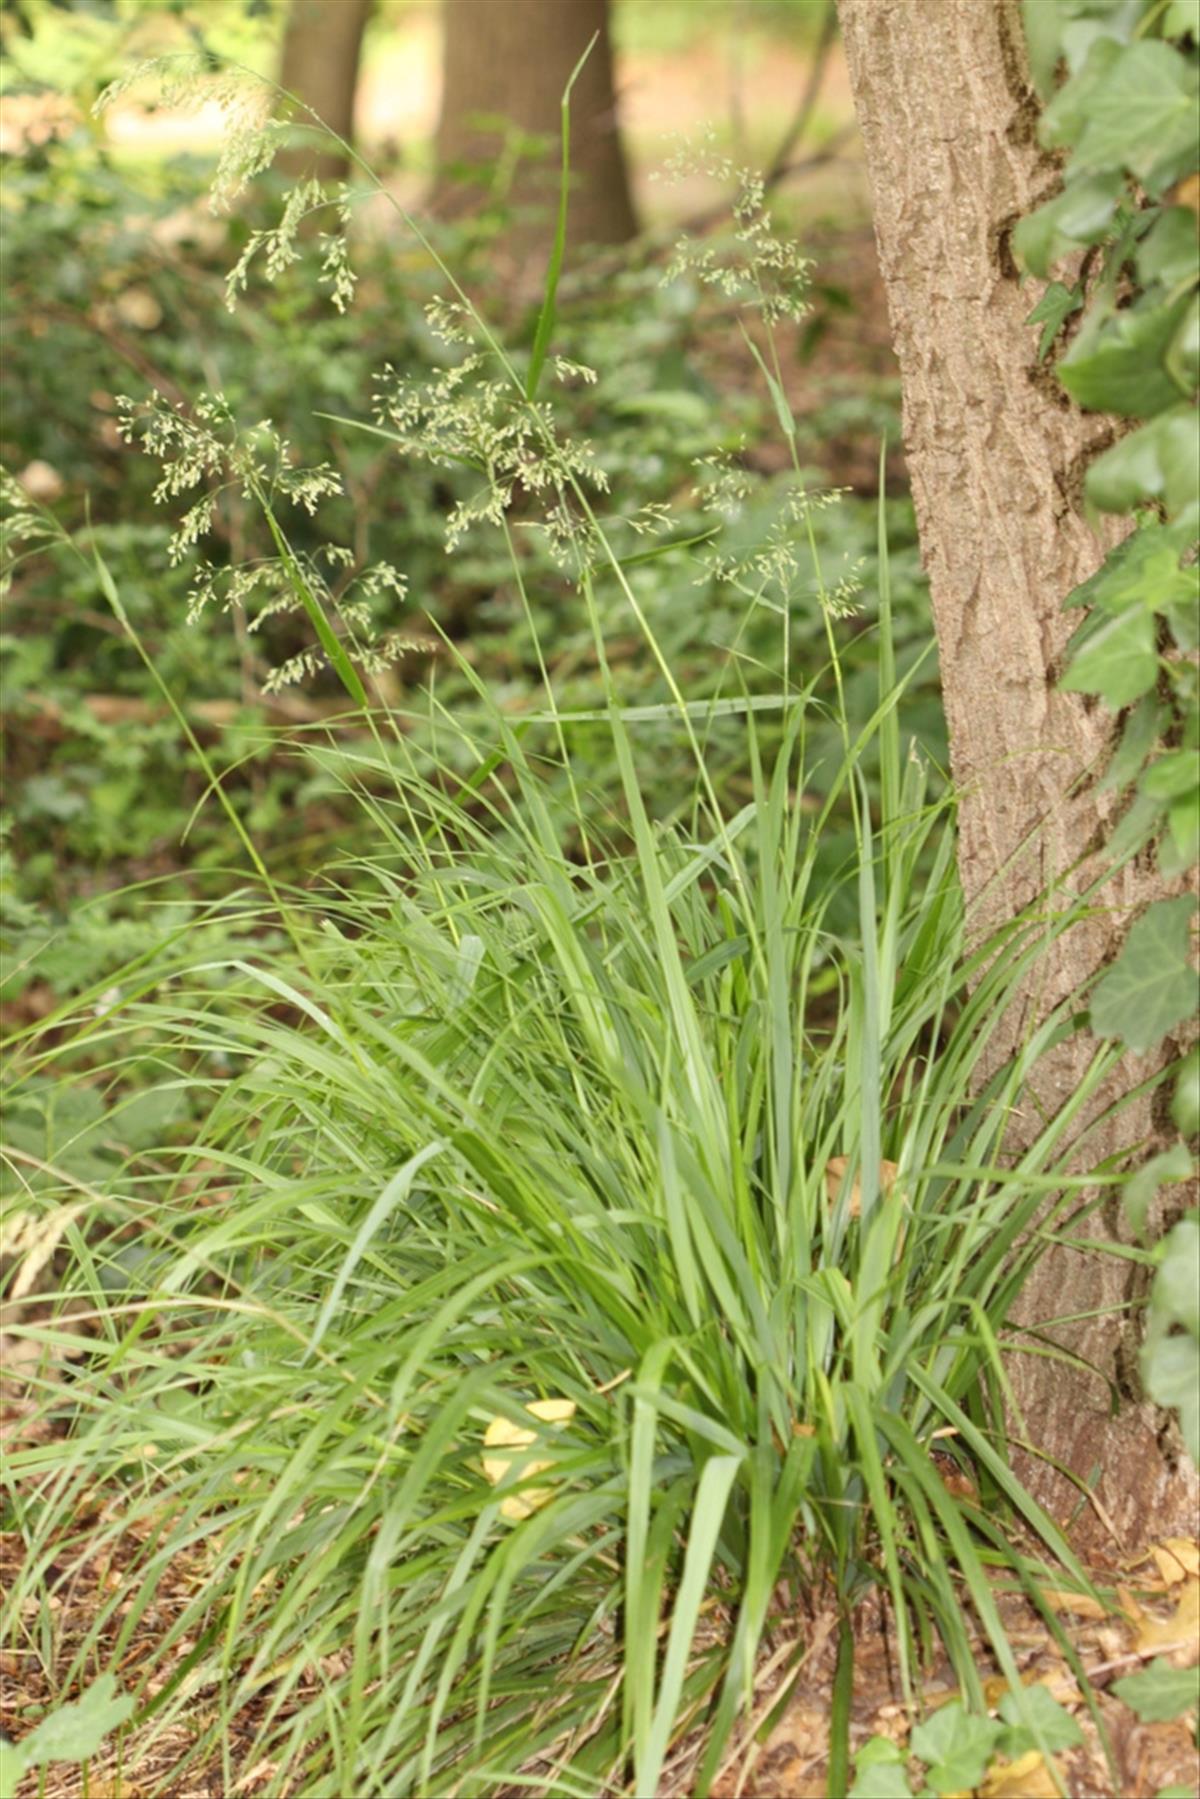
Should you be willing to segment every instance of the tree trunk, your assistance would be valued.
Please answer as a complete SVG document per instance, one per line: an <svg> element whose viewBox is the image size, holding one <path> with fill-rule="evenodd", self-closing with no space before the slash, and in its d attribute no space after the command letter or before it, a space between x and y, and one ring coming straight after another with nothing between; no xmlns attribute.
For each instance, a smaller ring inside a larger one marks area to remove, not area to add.
<svg viewBox="0 0 1200 1799"><path fill-rule="evenodd" d="M353 141L355 100L363 35L371 10L373 0L291 0L286 22L279 69L279 84L311 109L323 123L349 143ZM293 175L313 173L326 182L343 178L347 171L347 157L333 145L308 136L278 159L281 167ZM314 122L302 111L297 122L310 127Z"/></svg>
<svg viewBox="0 0 1200 1799"><path fill-rule="evenodd" d="M503 149L506 122L524 134L559 141L562 91L594 33L599 36L576 82L571 97L571 150L572 184L568 229L572 244L623 242L636 228L617 116L606 0L444 0L443 98L436 147L438 170L434 201L444 216L470 207L478 192L457 172L460 165L491 166ZM517 236L524 246L551 239L559 184L559 161L556 147L538 156L521 156L511 182L500 194L513 210Z"/></svg>
<svg viewBox="0 0 1200 1799"><path fill-rule="evenodd" d="M1079 412L1036 356L1037 328L1024 323L1038 292L1020 284L1007 243L1012 225L1057 188L1057 164L1036 145L1037 104L1027 76L1019 0L840 0L840 17L873 191L875 229L902 379L905 440L925 566L929 575L959 807L959 866L975 929L981 936L1057 880L1077 888L1099 872L1095 859L1067 874L1111 827L1114 796L1098 794L1092 781L1111 737L1111 717L1087 700L1057 690L1064 646L1079 616L1062 611L1065 595L1093 572L1127 524L1109 521L1097 532L1082 516L1082 474L1089 457L1111 439L1112 421ZM1148 1531L1194 1518L1195 1485L1160 1414L1139 1400L1134 1333L1127 1320L1090 1318L1046 1333L1101 1370L1098 1378L1036 1355L1013 1355L1012 1377L1038 1448L1089 1482L1117 1529L1144 1541ZM1114 956L1133 909L1162 891L1149 871L1130 869L1103 889L1108 913L1067 933L1002 1026L998 1057L1020 1042L1029 1022ZM1019 1321L1026 1325L1130 1303L1130 1263L1056 1248L1045 1254L1022 1298ZM1072 1094L1096 1044L1084 1032L1043 1061L1027 1119L1013 1121L1014 1149ZM1086 1140L1089 1160L1154 1138L1149 1105L1136 1106ZM1041 1462L1021 1462L1030 1487L1063 1517L1076 1509L1080 1495ZM1108 1102L1153 1072L1148 1059L1126 1057ZM1116 1202L1091 1217L1083 1232L1109 1239L1123 1234ZM1110 1417L1112 1389L1122 1396L1120 1415Z"/></svg>

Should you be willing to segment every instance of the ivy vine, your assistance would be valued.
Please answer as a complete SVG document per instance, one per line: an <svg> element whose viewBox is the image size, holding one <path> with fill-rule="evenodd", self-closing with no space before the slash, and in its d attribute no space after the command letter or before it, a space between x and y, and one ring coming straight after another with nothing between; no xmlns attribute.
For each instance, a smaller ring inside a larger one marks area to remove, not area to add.
<svg viewBox="0 0 1200 1799"><path fill-rule="evenodd" d="M1078 405L1137 423L1091 463L1084 480L1087 500L1101 511L1133 515L1134 529L1064 604L1085 614L1069 645L1063 688L1096 696L1123 719L1104 783L1131 796L1109 847L1117 855L1153 845L1163 879L1174 881L1200 860L1200 570L1196 564L1200 523L1200 0L1023 0L1032 75L1041 97L1040 142L1063 156L1062 190L1020 222L1012 240L1018 263L1048 284L1027 322L1041 326L1038 358L1054 357L1059 380ZM1158 900L1132 925L1118 959L1092 990L1091 1023L1097 1035L1121 1038L1134 1051L1149 1050L1198 1009L1200 985L1192 954L1194 898ZM1191 1211L1160 1244L1141 1371L1149 1396L1177 1408L1189 1452L1200 1461L1200 1419L1195 1396L1195 1362L1200 1343L1200 1211ZM1191 1176L1196 1162L1180 1141L1141 1170L1127 1185L1127 1208L1140 1231L1156 1186ZM1171 1116L1183 1138L1200 1129L1200 1050L1194 1048L1178 1074Z"/></svg>

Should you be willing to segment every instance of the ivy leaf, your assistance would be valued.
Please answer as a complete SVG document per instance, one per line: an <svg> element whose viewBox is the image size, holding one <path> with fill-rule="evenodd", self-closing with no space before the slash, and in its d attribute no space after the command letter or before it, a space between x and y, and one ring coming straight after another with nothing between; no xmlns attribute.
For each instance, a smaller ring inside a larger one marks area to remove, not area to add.
<svg viewBox="0 0 1200 1799"><path fill-rule="evenodd" d="M856 1779L847 1799L912 1799L912 1790L905 1772L905 1753L887 1737L875 1736L863 1745L856 1758Z"/></svg>
<svg viewBox="0 0 1200 1799"><path fill-rule="evenodd" d="M1139 1054L1150 1048L1177 1024L1194 1013L1200 994L1200 979L1190 961L1190 921L1197 903L1192 896L1154 902L1132 927L1117 961L1095 986L1091 1003L1091 1027L1099 1037L1118 1037Z"/></svg>
<svg viewBox="0 0 1200 1799"><path fill-rule="evenodd" d="M1200 1344L1200 1211L1192 1210L1174 1226L1159 1248L1160 1260L1150 1295L1145 1339L1138 1362L1146 1392L1155 1403L1175 1409L1184 1443L1193 1461L1200 1461L1200 1387L1194 1375Z"/></svg>
<svg viewBox="0 0 1200 1799"><path fill-rule="evenodd" d="M1135 780L1157 742L1163 721L1162 709L1155 695L1149 692L1140 700L1123 725L1120 738L1100 784L1101 791L1122 791Z"/></svg>
<svg viewBox="0 0 1200 1799"><path fill-rule="evenodd" d="M912 1730L911 1751L928 1765L927 1781L936 1793L951 1794L975 1788L983 1778L996 1743L1002 1732L1002 1726L987 1718L968 1714L959 1700L942 1707Z"/></svg>
<svg viewBox="0 0 1200 1799"><path fill-rule="evenodd" d="M1195 496L1200 489L1200 432L1195 408L1185 403L1172 408L1110 448L1093 462L1086 477L1086 495L1103 511L1128 511L1148 498L1163 500L1170 517L1190 518L1200 512Z"/></svg>
<svg viewBox="0 0 1200 1799"><path fill-rule="evenodd" d="M1132 42L1144 0L1068 0L1071 9L1085 15L1073 19L1064 26L1062 34L1062 49L1069 73L1073 74L1081 68L1093 44L1103 38L1122 44Z"/></svg>
<svg viewBox="0 0 1200 1799"><path fill-rule="evenodd" d="M1046 276L1052 263L1060 256L1083 245L1100 241L1108 231L1124 188L1124 180L1119 170L1069 183L1062 192L1019 221L1013 232L1012 247L1016 261L1035 275Z"/></svg>
<svg viewBox="0 0 1200 1799"><path fill-rule="evenodd" d="M1115 712L1137 699L1155 684L1158 668L1154 617L1142 607L1130 606L1087 631L1059 684L1066 691L1098 693Z"/></svg>
<svg viewBox="0 0 1200 1799"><path fill-rule="evenodd" d="M1174 339L1186 316L1190 300L1185 295L1171 307L1145 301L1084 329L1057 367L1065 389L1086 409L1111 412L1128 417L1148 418L1178 403L1181 387L1167 368L1167 359L1174 351Z"/></svg>
<svg viewBox="0 0 1200 1799"><path fill-rule="evenodd" d="M1039 125L1039 138L1047 148L1063 148L1076 144L1088 124L1094 95L1122 54L1123 46L1110 35L1102 33L1091 42L1081 63L1043 111Z"/></svg>
<svg viewBox="0 0 1200 1799"><path fill-rule="evenodd" d="M1194 659L1189 659L1181 661L1171 661L1168 665L1172 683L1181 702L1186 708L1181 741L1184 746L1200 754L1200 667ZM1184 647L1184 639L1179 638L1180 646ZM1200 629L1198 620L1196 629Z"/></svg>
<svg viewBox="0 0 1200 1799"><path fill-rule="evenodd" d="M0 1735L0 1793L7 1794L16 1792L20 1781L24 1778L31 1764L24 1753L22 1745L13 1743L7 1736Z"/></svg>
<svg viewBox="0 0 1200 1799"><path fill-rule="evenodd" d="M1044 360L1067 317L1082 307L1084 300L1076 287L1070 287L1059 281L1052 281L1046 289L1041 299L1025 319L1026 324L1043 323L1043 329L1039 339L1038 361Z"/></svg>
<svg viewBox="0 0 1200 1799"><path fill-rule="evenodd" d="M1178 601L1188 605L1200 597L1200 568L1180 568L1180 554L1189 547L1190 534L1154 521L1146 522L1112 549L1098 571L1070 593L1063 606L1068 609L1085 606L1116 612L1133 603L1159 612Z"/></svg>
<svg viewBox="0 0 1200 1799"><path fill-rule="evenodd" d="M1144 288L1159 283L1168 288L1173 288L1183 281L1195 277L1197 264L1197 217L1191 209L1183 206L1171 206L1164 210L1148 232L1139 247L1136 259L1138 277Z"/></svg>
<svg viewBox="0 0 1200 1799"><path fill-rule="evenodd" d="M998 1746L1001 1753L1013 1760L1033 1749L1054 1752L1076 1746L1084 1740L1082 1731L1076 1720L1053 1697L1045 1685L1034 1683L1025 1689L1024 1700L1027 1715L1032 1715L1041 1734L1042 1742L1036 1742L1032 1731L1023 1719L1013 1692L1006 1693L998 1707L999 1715L1008 1727L1001 1738Z"/></svg>
<svg viewBox="0 0 1200 1799"><path fill-rule="evenodd" d="M1058 0L1023 0L1023 22L1031 73L1039 95L1044 101L1054 92L1054 81L1061 50L1062 18Z"/></svg>
<svg viewBox="0 0 1200 1799"><path fill-rule="evenodd" d="M1168 879L1180 874L1195 863L1200 852L1200 789L1194 789L1172 800L1168 812L1168 836L1159 849L1159 865L1162 872Z"/></svg>
<svg viewBox="0 0 1200 1799"><path fill-rule="evenodd" d="M1194 391L1200 378L1200 295L1193 293L1184 303L1183 315L1176 327L1164 359L1164 366L1179 388L1186 393Z"/></svg>
<svg viewBox="0 0 1200 1799"><path fill-rule="evenodd" d="M1200 1132L1200 1047L1193 1047L1178 1075L1171 1105L1172 1122L1184 1137L1191 1137Z"/></svg>
<svg viewBox="0 0 1200 1799"><path fill-rule="evenodd" d="M1193 1462L1200 1462L1200 1388L1196 1381L1197 1343L1186 1336L1158 1334L1143 1345L1139 1361L1141 1377L1147 1395L1156 1404L1175 1411L1183 1441ZM1198 1273L1193 1265L1193 1278Z"/></svg>
<svg viewBox="0 0 1200 1799"><path fill-rule="evenodd" d="M1142 1722L1160 1722L1172 1720L1197 1707L1197 1677L1195 1669L1177 1669L1165 1657L1160 1657L1145 1669L1114 1682L1112 1690L1122 1701L1133 1709Z"/></svg>
<svg viewBox="0 0 1200 1799"><path fill-rule="evenodd" d="M859 1773L847 1799L912 1799L912 1790L902 1765L895 1763L884 1763L871 1766Z"/></svg>
<svg viewBox="0 0 1200 1799"><path fill-rule="evenodd" d="M1161 799L1171 799L1194 791L1197 783L1197 768L1194 756L1187 751L1180 750L1170 752L1156 760L1141 779L1142 790L1153 797Z"/></svg>
<svg viewBox="0 0 1200 1799"><path fill-rule="evenodd" d="M1200 1387L1195 1378L1197 1354L1200 1349L1200 1212L1193 1210L1177 1223L1160 1246L1160 1262L1151 1291L1145 1339L1138 1362L1146 1392L1155 1403L1175 1409L1181 1434L1193 1462L1200 1461Z"/></svg>
<svg viewBox="0 0 1200 1799"><path fill-rule="evenodd" d="M1171 0L1163 24L1164 36L1171 37L1190 35L1195 39L1200 40L1200 0Z"/></svg>
<svg viewBox="0 0 1200 1799"><path fill-rule="evenodd" d="M1197 591L1176 597L1172 596L1163 601L1160 608L1169 626L1177 646L1187 655L1200 647L1200 565L1193 565L1186 573L1195 579Z"/></svg>
<svg viewBox="0 0 1200 1799"><path fill-rule="evenodd" d="M1124 1185L1122 1202L1132 1227L1138 1235L1144 1237L1147 1212L1161 1185L1171 1182L1185 1181L1191 1177L1193 1166L1191 1155L1184 1144L1176 1143L1169 1150L1154 1156L1138 1170Z"/></svg>
<svg viewBox="0 0 1200 1799"><path fill-rule="evenodd" d="M1200 1227L1192 1214L1179 1221L1167 1235L1162 1246L1162 1258L1151 1295L1151 1313L1169 1320L1170 1326L1179 1326L1194 1339L1200 1338Z"/></svg>
<svg viewBox="0 0 1200 1799"><path fill-rule="evenodd" d="M28 1769L50 1761L85 1761L96 1754L106 1736L128 1719L134 1709L134 1699L126 1695L116 1696L116 1681L112 1674L104 1674L76 1701L59 1706L39 1723L36 1728L17 1745L15 1752Z"/></svg>
<svg viewBox="0 0 1200 1799"><path fill-rule="evenodd" d="M1118 821L1109 841L1109 852L1114 859L1119 860L1135 853L1147 845L1161 830L1161 804L1138 792L1132 803Z"/></svg>
<svg viewBox="0 0 1200 1799"><path fill-rule="evenodd" d="M859 1751L856 1760L856 1769L860 1771L869 1766L892 1764L902 1765L906 1758L904 1750L890 1738L879 1734L869 1739Z"/></svg>
<svg viewBox="0 0 1200 1799"><path fill-rule="evenodd" d="M1182 56L1165 42L1142 40L1121 48L1105 40L1094 45L1078 81L1091 69L1101 71L1089 85L1082 111L1071 116L1083 126L1072 156L1072 170L1087 174L1120 167L1128 171L1153 193L1175 175L1178 157L1192 155L1200 130L1196 75Z"/></svg>

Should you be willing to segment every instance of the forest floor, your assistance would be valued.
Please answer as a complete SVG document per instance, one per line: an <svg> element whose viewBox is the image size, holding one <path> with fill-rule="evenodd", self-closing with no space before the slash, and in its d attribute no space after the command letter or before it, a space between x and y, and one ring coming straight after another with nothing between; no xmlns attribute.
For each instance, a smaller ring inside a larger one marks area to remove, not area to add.
<svg viewBox="0 0 1200 1799"><path fill-rule="evenodd" d="M1200 1658L1200 1547L1178 1542L1131 1554L1092 1555L1089 1571L1096 1586L1113 1597L1106 1611L1088 1596L1047 1588L1045 1592L1093 1690L1095 1710L1089 1708L1075 1674L1043 1619L1023 1595L997 1588L997 1604L1025 1684L1040 1684L1074 1717L1084 1735L1082 1744L1055 1757L1058 1774L1072 1798L1148 1799L1177 1783L1191 1791L1200 1775L1194 1719L1142 1724L1108 1687L1166 1651L1180 1666L1194 1667ZM829 1719L832 1705L837 1622L833 1609L817 1610L815 1617L780 1622L775 1652L760 1667L755 1713L740 1743L731 1747L713 1799L824 1799L828 1789ZM885 1737L906 1748L912 1721L898 1682L889 1607L872 1598L856 1613L851 1752L873 1737ZM1056 1799L1056 1779L1040 1755L1032 1752L1014 1761L995 1763L977 1790L981 1799ZM962 1697L943 1659L935 1657L920 1672L921 1707L926 1716ZM1008 1685L968 1605L962 1609L976 1649L976 1662L989 1706L1002 1700ZM688 1793L689 1758L686 1743L680 1750L670 1794L677 1799Z"/></svg>
<svg viewBox="0 0 1200 1799"><path fill-rule="evenodd" d="M1106 1601L1047 1587L1043 1596L1057 1616L1072 1659L1026 1599L997 1585L996 1599L1025 1683L1039 1683L1077 1720L1084 1741L1054 1759L1070 1799L1151 1799L1167 1787L1193 1791L1199 1771L1193 1718L1143 1724L1109 1689L1111 1682L1163 1656L1184 1669L1200 1664L1200 1544L1174 1540L1132 1552L1119 1545L1090 1558L1090 1574ZM818 1590L784 1598L760 1656L752 1716L730 1747L713 1790L714 1799L822 1799L826 1795L837 1626L835 1607ZM253 1799L269 1790L279 1766L254 1747L265 1717L274 1711L276 1727L318 1696L322 1681L347 1670L323 1665L307 1670L279 1708L273 1679L225 1725L223 1755L193 1767L194 1744L220 1715L220 1693L198 1686L184 1724L143 1726L87 1766L52 1764L42 1785L30 1774L15 1799ZM100 1642L93 1635L100 1601L127 1582L133 1593L133 1567L144 1555L143 1535L112 1533L118 1500L82 1492L69 1539L48 1573L48 1604L55 1623L55 1662L67 1663L90 1636L93 1662L115 1669L124 1686L136 1682L140 1664L159 1657L162 1644L209 1573L208 1559L220 1549L212 1542L175 1555L129 1640L121 1645L122 1607L114 1610ZM905 1748L913 1719L900 1691L889 1608L873 1597L856 1612L851 1750L880 1735ZM3 1691L0 1724L18 1735L31 1710L54 1704L53 1671L34 1646L0 1656ZM1054 1799L1060 1788L1042 1757L1035 1753L993 1767L976 1791L982 1799ZM704 1743L698 1732L681 1743L664 1773L660 1799L687 1799ZM935 1654L917 1674L921 1706L926 1716L961 1696ZM995 1706L1007 1687L968 1605L963 1603L986 1699ZM150 1700L186 1674L196 1644L183 1635L173 1647L179 1675L160 1662L146 1689ZM0 1535L0 1584L9 1584L24 1549L19 1534ZM0 1408L9 1442L20 1441L30 1419L19 1398L10 1397ZM541 1790L533 1771L528 1788L513 1788L506 1799L522 1799ZM1070 1660L1089 1678L1093 1701L1086 1700ZM714 1615L709 1628L716 1638L731 1621ZM298 1783L287 1791L312 1795L313 1787Z"/></svg>

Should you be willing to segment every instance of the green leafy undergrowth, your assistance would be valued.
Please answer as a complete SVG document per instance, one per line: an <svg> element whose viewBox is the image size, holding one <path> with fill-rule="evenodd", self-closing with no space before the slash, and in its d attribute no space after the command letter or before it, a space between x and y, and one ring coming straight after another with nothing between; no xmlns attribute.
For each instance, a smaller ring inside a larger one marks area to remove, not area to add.
<svg viewBox="0 0 1200 1799"><path fill-rule="evenodd" d="M475 700L442 636L467 647L474 667L514 713L538 707L543 683L525 618L532 607L562 708L598 712L605 698L590 631L529 512L513 514L526 594L495 531L473 525L447 557L445 515L477 490L472 469L411 458L397 481L394 445L364 427L380 366L412 379L453 369L463 350L435 334L427 310L441 280L410 242L372 226L355 238L358 298L348 314L313 303L314 251L226 308L224 274L254 232L271 226L279 203L269 187L228 221L203 205L204 170L189 164L123 168L89 132L13 156L6 179L7 276L4 458L70 529L87 535L120 583L124 604L163 676L211 748L229 798L283 877L301 873L359 824L341 789L291 753L294 734L316 732L340 690L319 670L265 713L260 689L307 646L307 628L265 588L236 602L232 631L199 630L187 620L192 568L168 559L169 526L154 496L160 470L119 441L117 395L191 396L216 380L242 430L267 415L301 464L336 463L344 490L289 521L296 553L319 564L346 545L404 571L407 599L390 588L369 597L373 627L408 640L388 692L419 727L430 680L447 708L470 708ZM756 472L740 449L762 406L721 368L726 326L706 311L702 285L688 273L663 286L659 264L636 250L627 265L558 297L555 362L596 376L553 377L555 411L590 438L614 496L608 523L666 656L697 700L721 689L731 662L748 688L766 690L780 604L791 610L797 675L811 673L825 653L819 602L811 582L794 581L748 611L745 594L763 581L751 564L786 498L780 477ZM11 571L0 657L6 702L8 888L44 936L63 930L81 894L177 867L201 871L234 858L231 834L177 726L109 613L93 564L45 537ZM860 723L871 715L874 506L850 497L813 519L826 569L857 572L865 587L864 618L840 624L849 708ZM927 606L909 503L889 504L894 628L902 670L928 648ZM270 557L270 533L255 507L234 487L222 493L204 555L219 582ZM596 600L627 704L659 705L668 695L659 669L628 633L625 593L602 580ZM438 240L464 280L487 288L508 339L531 342L537 308L502 301L481 270L485 240L466 226ZM740 555L718 570L705 552L721 467L733 462L745 487L729 525ZM580 776L620 804L610 747L602 730L579 727L573 745ZM713 779L743 797L749 777L737 737L717 717L710 739ZM934 661L924 660L913 715L936 762L945 761ZM679 750L659 731L664 807L681 776ZM657 507L684 548L666 559L648 534Z"/></svg>
<svg viewBox="0 0 1200 1799"><path fill-rule="evenodd" d="M1023 1704L1018 1704L1013 1688L1000 1700L997 1718L969 1710L957 1698L941 1706L913 1728L907 1750L885 1736L872 1737L857 1754L855 1780L848 1799L933 1799L933 1795L955 1795L974 1790L983 1783L990 1769L1001 1775L1006 1768L1033 1754L1048 1755L1080 1745L1084 1739L1078 1722L1039 1684L1022 1689ZM1036 1719L1036 1731L1028 1720Z"/></svg>
<svg viewBox="0 0 1200 1799"><path fill-rule="evenodd" d="M1196 1712L1199 1705L1195 1668L1178 1668L1165 1658L1159 1658L1146 1667L1113 1683L1113 1691L1145 1722L1165 1721Z"/></svg>
<svg viewBox="0 0 1200 1799"><path fill-rule="evenodd" d="M85 1763L100 1749L106 1737L129 1719L135 1707L128 1695L118 1696L114 1675L104 1673L83 1694L79 1700L62 1704L46 1716L17 1745L0 1738L0 1791L15 1794L19 1782L31 1770L63 1761Z"/></svg>

